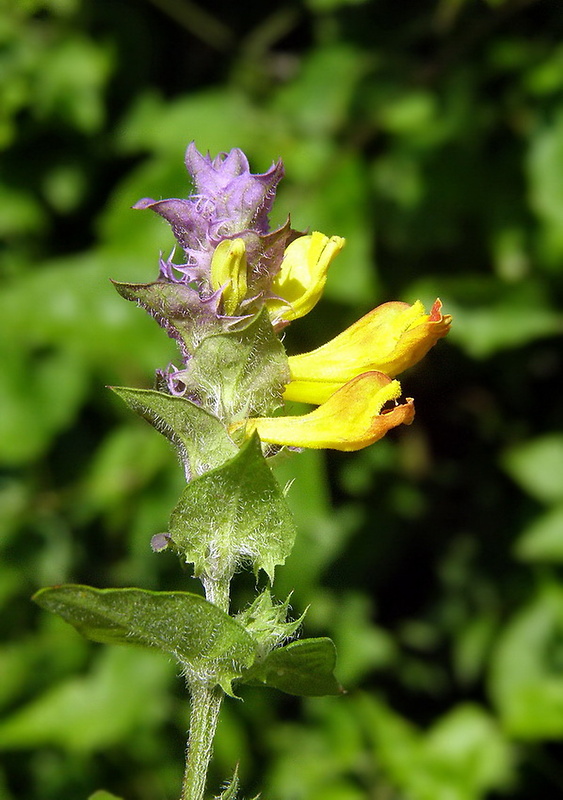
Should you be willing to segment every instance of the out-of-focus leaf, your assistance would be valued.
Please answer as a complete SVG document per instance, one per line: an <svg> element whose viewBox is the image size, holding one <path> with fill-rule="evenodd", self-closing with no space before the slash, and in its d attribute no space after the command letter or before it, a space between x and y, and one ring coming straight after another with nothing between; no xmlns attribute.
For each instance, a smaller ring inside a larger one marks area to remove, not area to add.
<svg viewBox="0 0 563 800"><path fill-rule="evenodd" d="M83 366L74 352L62 350L32 354L27 357L16 349L6 347L0 357L0 461L16 464L20 464L42 452L54 436L71 423L86 393L86 377Z"/></svg>
<svg viewBox="0 0 563 800"><path fill-rule="evenodd" d="M160 657L134 649L129 650L113 648L105 650L90 673L82 677L72 678L52 687L4 719L0 725L0 750L33 748L43 745L56 745L72 752L93 752L124 741L139 726L153 725L164 721L169 711L169 702L164 693L173 666Z"/></svg>
<svg viewBox="0 0 563 800"><path fill-rule="evenodd" d="M58 212L62 214L68 213L76 208L82 200L87 189L85 177L78 163L69 163L55 164L46 175L43 185L43 190L50 204Z"/></svg>
<svg viewBox="0 0 563 800"><path fill-rule="evenodd" d="M515 554L523 561L563 563L563 504L560 503L544 513L538 516L527 526L515 545Z"/></svg>
<svg viewBox="0 0 563 800"><path fill-rule="evenodd" d="M525 740L557 739L563 736L563 674L558 653L563 633L563 591L560 586L547 585L538 594L531 603L514 616L501 635L492 657L490 679L490 692L506 731L512 736Z"/></svg>
<svg viewBox="0 0 563 800"><path fill-rule="evenodd" d="M563 500L563 434L554 433L541 436L514 446L506 451L502 457L502 466L521 487L535 498L546 503L557 503Z"/></svg>
<svg viewBox="0 0 563 800"><path fill-rule="evenodd" d="M99 129L104 120L103 90L110 74L112 57L107 47L80 35L75 35L58 42L50 51L44 63L44 68L37 73L37 80L34 109L38 116L50 115L61 118L80 130L91 133Z"/></svg>
<svg viewBox="0 0 563 800"><path fill-rule="evenodd" d="M537 339L557 335L562 331L563 320L560 314L546 307L534 306L523 309L514 304L506 303L479 308L465 308L450 300L446 296L442 298L449 313L453 315L455 322L450 339L454 342L459 343L470 356L477 359L489 357L495 353L524 345Z"/></svg>
<svg viewBox="0 0 563 800"><path fill-rule="evenodd" d="M527 165L530 184L530 201L533 209L544 226L542 242L548 265L559 268L559 261L563 252L563 112L560 108L545 125L537 131L531 140Z"/></svg>
<svg viewBox="0 0 563 800"><path fill-rule="evenodd" d="M312 170L312 160L307 140L295 143L292 159L298 162L292 172L300 179L281 187L278 199L277 208L291 214L292 222L297 226L306 227L312 221L314 228L328 235L338 234L346 239L346 244L331 266L324 294L326 298L355 307L364 308L376 298L377 280L373 267L372 236L367 174L362 161L357 154L337 154L331 150L318 156L313 174L307 177L305 170L299 168L299 161L303 158L308 170Z"/></svg>
<svg viewBox="0 0 563 800"><path fill-rule="evenodd" d="M104 790L98 790L87 799L90 800L124 800L120 798L113 794Z"/></svg>
<svg viewBox="0 0 563 800"><path fill-rule="evenodd" d="M530 69L526 70L523 76L524 83L530 91L537 95L542 96L560 92L563 85L562 74L563 76L563 46L559 45L552 48L549 53L545 53L545 57L535 63Z"/></svg>
<svg viewBox="0 0 563 800"><path fill-rule="evenodd" d="M324 599L328 607L325 611L329 620L334 619L333 634L338 653L338 674L344 685L348 688L358 683L361 678L374 670L383 669L395 663L398 656L396 643L390 634L372 622L373 608L367 597L357 592L351 592L343 596L339 594L332 597L330 603L328 597Z"/></svg>
<svg viewBox="0 0 563 800"><path fill-rule="evenodd" d="M307 4L314 13L322 13L331 12L349 6L359 5L368 1L366 0L306 0Z"/></svg>
<svg viewBox="0 0 563 800"><path fill-rule="evenodd" d="M379 112L379 119L383 128L394 135L408 135L410 143L419 142L420 137L435 136L436 130L439 129L440 122L435 95L428 91L418 90L406 93L404 92L395 98L389 99L382 107Z"/></svg>
<svg viewBox="0 0 563 800"><path fill-rule="evenodd" d="M278 93L276 100L276 108L286 115L291 109L297 129L305 136L325 137L329 132L336 130L346 117L348 107L352 100L357 83L370 65L363 53L340 43L330 44L310 51L298 77Z"/></svg>
<svg viewBox="0 0 563 800"><path fill-rule="evenodd" d="M375 757L393 784L412 800L479 800L492 790L501 790L509 785L512 774L509 746L493 718L476 705L459 705L437 721L425 734L375 698L366 696L362 698L361 710L367 734L373 743Z"/></svg>
<svg viewBox="0 0 563 800"><path fill-rule="evenodd" d="M29 193L0 184L0 235L7 240L15 235L30 235L43 229L46 221L44 212L36 198Z"/></svg>
<svg viewBox="0 0 563 800"><path fill-rule="evenodd" d="M461 684L470 685L476 682L487 666L492 644L497 633L499 624L495 614L485 612L474 616L456 633L453 656L456 673Z"/></svg>
<svg viewBox="0 0 563 800"><path fill-rule="evenodd" d="M49 355L53 349L65 350L58 358L66 360L77 353L84 361L83 369L103 365L104 376L113 376L125 362L131 368L131 353L135 352L135 373L141 368L150 374L163 358L169 358L166 339L156 325L140 311L136 313L112 289L108 277L130 268L130 255L105 251L86 253L42 264L41 270L28 270L21 279L6 286L0 295L0 316L3 321L2 349L8 354L13 350L15 356L20 348L25 352L39 350L40 355ZM30 309L30 313L22 314L21 309Z"/></svg>
<svg viewBox="0 0 563 800"><path fill-rule="evenodd" d="M299 532L290 555L284 567L276 577L277 592L282 596L294 591L293 597L307 604L310 592L314 592L321 574L346 547L350 537L356 532L361 521L359 508L348 506L338 509L331 509L327 480L326 455L321 451L305 450L298 454L281 453L273 459L275 474L279 483L286 489L286 501L293 514ZM328 615L316 605L309 610L314 614L320 611L321 626L327 624L334 618L333 606L329 606ZM301 404L294 403L286 407L287 413L304 413L306 407Z"/></svg>
<svg viewBox="0 0 563 800"><path fill-rule="evenodd" d="M142 489L146 489L157 473L170 463L171 450L168 444L140 425L125 424L112 430L100 443L99 447L94 451L79 490L80 501L76 516L81 520L97 513L101 513L121 504L124 498Z"/></svg>
<svg viewBox="0 0 563 800"><path fill-rule="evenodd" d="M302 704L308 716L304 723L290 722L281 722L272 730L271 739L279 754L265 778L263 797L292 797L307 800L366 800L366 787L357 785L358 754L362 753L361 759L367 758L367 763L372 763L371 753L366 753L364 735L358 722L359 714L355 696L351 696L340 701L332 697L316 699ZM373 786L381 787L382 778L379 770Z"/></svg>

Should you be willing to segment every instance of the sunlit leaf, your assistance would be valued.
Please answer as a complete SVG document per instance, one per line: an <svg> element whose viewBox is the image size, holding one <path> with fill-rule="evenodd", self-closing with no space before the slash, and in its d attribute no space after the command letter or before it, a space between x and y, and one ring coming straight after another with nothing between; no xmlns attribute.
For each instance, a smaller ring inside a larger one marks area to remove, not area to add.
<svg viewBox="0 0 563 800"><path fill-rule="evenodd" d="M139 645L158 649L174 656L185 668L214 675L218 683L226 684L244 668L252 664L255 653L255 641L241 626L227 614L198 595L185 592L153 592L134 588L122 589L97 589L87 586L67 585L43 589L36 593L33 599L44 608L61 616L87 638L109 644Z"/></svg>
<svg viewBox="0 0 563 800"><path fill-rule="evenodd" d="M185 554L186 560L195 564L196 574L204 569L210 551L214 553L218 564L222 564L226 574L231 574L238 564L251 562L256 573L262 568L272 580L275 567L283 563L290 552L295 535L294 522L281 490L262 454L259 438L254 436L235 457L222 466L203 475L188 484L170 518L169 532L175 545Z"/></svg>
<svg viewBox="0 0 563 800"><path fill-rule="evenodd" d="M120 387L112 387L115 392L135 411L178 447L181 457L186 463L191 475L198 475L222 464L237 453L237 448L228 436L225 428L217 418L189 400L152 390L145 390Z"/></svg>

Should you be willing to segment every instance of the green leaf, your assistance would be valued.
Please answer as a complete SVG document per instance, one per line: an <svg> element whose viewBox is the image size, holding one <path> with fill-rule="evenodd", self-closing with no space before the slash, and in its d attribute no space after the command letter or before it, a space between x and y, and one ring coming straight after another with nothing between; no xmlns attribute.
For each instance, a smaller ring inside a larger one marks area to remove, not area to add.
<svg viewBox="0 0 563 800"><path fill-rule="evenodd" d="M264 308L261 313L242 329L206 337L197 348L190 363L190 386L207 388L210 401L220 417L241 419L250 416L263 416L271 414L274 409L280 406L283 389L290 379L288 363L284 348L271 326L267 310Z"/></svg>
<svg viewBox="0 0 563 800"><path fill-rule="evenodd" d="M556 503L563 500L563 481L561 477L563 473L563 434L553 433L538 437L510 448L503 456L503 465L512 478L519 483L522 488L538 500L548 503Z"/></svg>
<svg viewBox="0 0 563 800"><path fill-rule="evenodd" d="M537 561L563 563L563 504L560 503L534 519L526 528L516 543L515 550L517 557L523 560L532 562Z"/></svg>
<svg viewBox="0 0 563 800"><path fill-rule="evenodd" d="M122 387L112 387L113 391L131 408L151 424L177 447L183 462L188 466L190 475L200 475L222 464L237 453L237 448L229 437L224 426L217 418L194 403L181 397L177 397L153 390L134 389Z"/></svg>
<svg viewBox="0 0 563 800"><path fill-rule="evenodd" d="M124 800L111 793L104 790L98 790L87 799L90 800Z"/></svg>
<svg viewBox="0 0 563 800"><path fill-rule="evenodd" d="M251 685L264 685L275 688L290 694L302 696L317 696L342 694L343 690L334 675L336 660L336 649L330 638L316 638L296 641L272 651L262 660L256 661L252 667L243 673L240 682Z"/></svg>
<svg viewBox="0 0 563 800"><path fill-rule="evenodd" d="M528 740L557 739L563 736L563 673L561 669L561 644L563 632L563 591L560 586L547 584L533 602L516 614L505 628L493 654L491 665L490 691L499 713L504 728L513 736Z"/></svg>
<svg viewBox="0 0 563 800"><path fill-rule="evenodd" d="M185 553L186 561L194 563L196 574L201 574L209 560L209 554L213 553L217 564L224 565L225 575L232 575L238 565L251 561L256 573L262 568L273 581L275 567L283 563L291 551L295 535L294 522L281 490L262 454L259 438L254 435L234 458L222 466L194 480L188 484L170 518L169 532L175 545Z"/></svg>
<svg viewBox="0 0 563 800"><path fill-rule="evenodd" d="M236 800L238 792L239 783L238 770L238 766L237 764L232 778L222 791L221 794L215 797L214 800Z"/></svg>
<svg viewBox="0 0 563 800"><path fill-rule="evenodd" d="M509 745L494 718L476 704L459 704L441 718L426 731L421 731L373 696L363 695L360 699L359 713L365 720L366 733L373 744L373 752L382 771L388 774L394 786L409 800L482 800L490 791L506 789L511 779L511 755Z"/></svg>
<svg viewBox="0 0 563 800"><path fill-rule="evenodd" d="M66 585L39 590L33 598L40 606L61 616L87 638L102 643L136 645L155 648L173 655L189 673L201 671L214 675L218 683L226 687L231 679L253 663L256 645L251 636L231 617L199 595L183 592L155 592L133 588L119 589L100 589L79 585Z"/></svg>

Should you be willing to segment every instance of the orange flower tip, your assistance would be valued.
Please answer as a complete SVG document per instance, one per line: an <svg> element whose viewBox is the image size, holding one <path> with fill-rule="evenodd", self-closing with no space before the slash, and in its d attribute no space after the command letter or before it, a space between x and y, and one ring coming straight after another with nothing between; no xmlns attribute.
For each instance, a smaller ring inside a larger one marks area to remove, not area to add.
<svg viewBox="0 0 563 800"><path fill-rule="evenodd" d="M401 424L411 425L414 419L415 413L414 398L405 398L404 404L400 404L396 402L395 408L390 408L392 409L382 411L382 414L391 413L398 407L405 410L403 411L404 417Z"/></svg>
<svg viewBox="0 0 563 800"><path fill-rule="evenodd" d="M441 323L445 326L444 335L449 331L449 327L452 321L452 315L442 315L441 311L442 307L442 302L440 298L437 298L434 303L432 307L428 318L429 322Z"/></svg>
<svg viewBox="0 0 563 800"><path fill-rule="evenodd" d="M441 302L440 298L437 298L434 303L431 310L429 317L429 321L437 321L440 319L441 315L442 302Z"/></svg>

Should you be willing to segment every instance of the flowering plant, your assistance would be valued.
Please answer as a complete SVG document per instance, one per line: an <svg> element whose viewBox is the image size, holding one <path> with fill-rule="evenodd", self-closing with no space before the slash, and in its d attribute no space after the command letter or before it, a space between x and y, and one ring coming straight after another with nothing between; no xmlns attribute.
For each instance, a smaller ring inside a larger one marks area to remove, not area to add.
<svg viewBox="0 0 563 800"><path fill-rule="evenodd" d="M284 564L295 538L294 522L267 460L282 447L356 450L374 443L393 427L413 422L413 399L403 399L396 375L417 362L447 332L452 318L442 315L439 299L427 314L421 303L390 302L379 306L331 341L311 352L288 357L278 335L288 324L309 312L321 297L330 264L344 245L342 237L294 231L289 223L270 231L268 217L284 169L280 160L263 174L251 174L246 157L238 148L212 159L199 153L193 142L187 149L186 164L196 190L188 199L140 200L134 208L152 210L169 222L183 255L179 262L161 258L158 280L147 284L114 283L120 295L143 306L179 345L179 363L157 371L155 389L114 388L116 394L174 444L185 471L186 486L171 516L167 531L152 536L153 551L173 550L201 581L205 596L187 592L153 592L135 588L102 590L73 584L40 590L34 598L40 605L58 613L93 641L151 646L174 656L180 665L191 696L191 719L181 800L202 800L220 706L225 695L236 696L238 684L268 685L295 695L337 694L342 690L334 675L335 649L329 638L295 639L303 618L288 620L288 600L276 603L267 587L248 608L234 613L230 607L230 583L236 571L245 566L266 574L272 586L276 567ZM298 417L279 413L286 399L314 404L317 408ZM219 798L235 798L238 783L236 773Z"/></svg>

